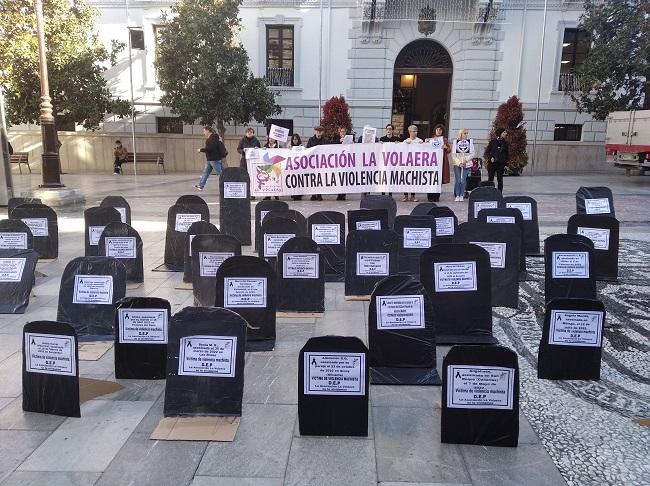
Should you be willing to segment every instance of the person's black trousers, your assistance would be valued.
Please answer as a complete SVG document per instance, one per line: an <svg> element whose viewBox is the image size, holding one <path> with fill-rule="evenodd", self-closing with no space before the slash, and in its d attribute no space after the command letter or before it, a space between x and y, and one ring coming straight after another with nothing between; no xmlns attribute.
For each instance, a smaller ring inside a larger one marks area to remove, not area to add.
<svg viewBox="0 0 650 486"><path fill-rule="evenodd" d="M504 191L503 190L503 178L505 167L505 165L488 164L488 181L493 182L496 173L497 181L497 186L500 192Z"/></svg>

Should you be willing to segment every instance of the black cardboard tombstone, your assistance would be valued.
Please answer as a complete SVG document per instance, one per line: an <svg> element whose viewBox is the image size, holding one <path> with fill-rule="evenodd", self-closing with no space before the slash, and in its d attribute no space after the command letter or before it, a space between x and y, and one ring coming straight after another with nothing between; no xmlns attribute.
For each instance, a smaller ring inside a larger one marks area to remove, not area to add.
<svg viewBox="0 0 650 486"><path fill-rule="evenodd" d="M197 221L202 221L209 222L209 213L204 208L200 211L191 207L179 205L174 205L169 208L168 213L165 248L163 271L179 272L184 270L184 265L186 238L186 234L190 226Z"/></svg>
<svg viewBox="0 0 650 486"><path fill-rule="evenodd" d="M219 230L214 224L204 221L198 221L191 224L186 233L185 239L184 260L184 267L183 282L193 282L192 252L191 243L196 235L202 234L211 235L216 235L221 234Z"/></svg>
<svg viewBox="0 0 650 486"><path fill-rule="evenodd" d="M495 224L480 222L459 224L454 237L454 243L464 243L475 244L486 250L490 256L491 276L491 292L492 306L518 308L519 272L519 266L521 247L521 236L520 229L513 224Z"/></svg>
<svg viewBox="0 0 650 486"><path fill-rule="evenodd" d="M258 250L260 244L261 226L264 219L271 210L280 211L289 210L288 204L284 201L268 200L263 200L255 205L255 245L254 249Z"/></svg>
<svg viewBox="0 0 650 486"><path fill-rule="evenodd" d="M98 246L98 252L100 256L112 257L118 259L124 266L126 270L126 278L127 282L138 283L144 282L143 259L143 245L142 240L138 232L128 224L119 222L115 222L107 225L101 235Z"/></svg>
<svg viewBox="0 0 650 486"><path fill-rule="evenodd" d="M323 259L324 269L325 282L339 282L344 280L345 276L345 217L342 213L333 211L323 211L312 214L308 219L308 235L318 244Z"/></svg>
<svg viewBox="0 0 650 486"><path fill-rule="evenodd" d="M526 257L524 247L525 243L524 241L523 218L521 213L518 209L505 207L507 208L485 209L479 213L478 221L493 224L514 224L518 229L521 236L519 262L519 269L520 273L519 278L520 281L525 281L527 277L526 270L527 272Z"/></svg>
<svg viewBox="0 0 650 486"><path fill-rule="evenodd" d="M24 313L29 303L29 299L34 283L34 277L36 266L38 259L38 255L33 249L0 249L0 314L20 314Z"/></svg>
<svg viewBox="0 0 650 486"><path fill-rule="evenodd" d="M576 193L576 214L605 215L615 217L615 212L614 208L613 195L611 189L607 187L580 187Z"/></svg>
<svg viewBox="0 0 650 486"><path fill-rule="evenodd" d="M241 243L232 236L217 234L198 234L192 242L192 283L195 305L208 307L215 305L216 293L216 274L222 263L228 258L241 255Z"/></svg>
<svg viewBox="0 0 650 486"><path fill-rule="evenodd" d="M526 256L540 257L543 256L540 250L538 211L536 200L528 196L508 196L504 198L505 207L510 208L517 209L521 212L523 221L524 245Z"/></svg>
<svg viewBox="0 0 650 486"><path fill-rule="evenodd" d="M240 241L242 245L246 246L251 244L251 229L250 192L249 188L250 184L250 180L246 170L238 167L229 167L224 169L220 177L220 232L234 237Z"/></svg>
<svg viewBox="0 0 650 486"><path fill-rule="evenodd" d="M120 214L121 218L121 222L130 225L132 224L131 212L131 208L129 204L125 198L121 196L107 196L100 202L100 207L112 207L116 209Z"/></svg>
<svg viewBox="0 0 650 486"><path fill-rule="evenodd" d="M369 400L368 349L358 337L321 336L309 339L299 353L298 402L299 430L301 435L326 436L368 436L368 406Z"/></svg>
<svg viewBox="0 0 650 486"><path fill-rule="evenodd" d="M23 329L22 404L23 411L71 417L80 417L80 407L77 336L75 331L69 324L52 321L34 321L26 324Z"/></svg>
<svg viewBox="0 0 650 486"><path fill-rule="evenodd" d="M420 282L407 275L394 275L386 278L377 284L372 295L369 308L368 331L370 376L372 384L417 385L440 385L441 381L436 368L436 345L433 307L428 293Z"/></svg>
<svg viewBox="0 0 650 486"><path fill-rule="evenodd" d="M246 339L246 321L240 315L227 309L211 307L186 307L172 317L169 327L169 341L167 347L167 374L164 404L164 417L185 416L241 416L244 381L244 364Z"/></svg>
<svg viewBox="0 0 650 486"><path fill-rule="evenodd" d="M11 218L21 220L29 227L33 236L33 248L39 255L39 259L54 259L58 257L58 220L56 212L51 208L45 205L39 204L25 204L17 207L9 213Z"/></svg>
<svg viewBox="0 0 650 486"><path fill-rule="evenodd" d="M592 272L596 280L612 281L616 281L618 277L619 231L619 222L615 217L604 215L596 215L578 214L570 217L568 222L567 233L585 236L593 242L594 265Z"/></svg>
<svg viewBox="0 0 650 486"><path fill-rule="evenodd" d="M28 226L25 223L18 219L5 219L0 221L0 249L33 249L33 238L32 233Z"/></svg>
<svg viewBox="0 0 650 486"><path fill-rule="evenodd" d="M346 259L345 296L364 300L368 300L376 284L384 278L397 273L398 269L399 239L396 233L391 230L357 230L348 232L346 244Z"/></svg>
<svg viewBox="0 0 650 486"><path fill-rule="evenodd" d="M450 208L443 206L430 209L428 214L434 218L436 225L436 239L438 243L451 243L453 240L453 236L458 225L458 219L454 212Z"/></svg>
<svg viewBox="0 0 650 486"><path fill-rule="evenodd" d="M548 237L544 243L545 265L545 303L557 298L571 298L596 299L597 292L596 281L593 272L594 264L593 243L589 238L579 235L556 234Z"/></svg>
<svg viewBox="0 0 650 486"><path fill-rule="evenodd" d="M246 351L270 351L275 347L277 294L276 273L269 263L262 259L252 256L236 256L228 259L222 263L217 272L216 279L216 294L215 305L233 310L243 317L248 323Z"/></svg>
<svg viewBox="0 0 650 486"><path fill-rule="evenodd" d="M171 315L171 307L169 302L163 299L150 297L128 297L117 302L115 317L115 341L114 345L115 379L144 379L157 380L166 378L167 345L168 339L168 326Z"/></svg>
<svg viewBox="0 0 650 486"><path fill-rule="evenodd" d="M287 209L285 210L272 210L267 213L265 219L278 218L290 219L296 222L300 231L302 235L307 235L307 221L304 216L300 212L296 210Z"/></svg>
<svg viewBox="0 0 650 486"><path fill-rule="evenodd" d="M323 272L323 259L320 253L318 245L309 237L297 237L290 239L283 244L278 253L277 262L278 288L278 301L277 308L278 312L305 312L322 313L325 309L325 282Z"/></svg>
<svg viewBox="0 0 650 486"><path fill-rule="evenodd" d="M114 222L121 222L121 215L114 207L92 207L84 210L85 234L85 256L89 257L94 256L100 256L98 244L102 233L107 225Z"/></svg>
<svg viewBox="0 0 650 486"><path fill-rule="evenodd" d="M209 213L209 208L207 204L204 199L197 195L182 195L176 200L175 204L188 207L193 209L201 213L207 212L208 216L206 221L210 222Z"/></svg>
<svg viewBox="0 0 650 486"><path fill-rule="evenodd" d="M29 204L42 204L42 200L38 198L18 197L9 198L8 204L7 208L10 215L13 210L22 205Z"/></svg>
<svg viewBox="0 0 650 486"><path fill-rule="evenodd" d="M492 335L491 271L490 264L490 257L486 250L476 245L475 244L439 244L425 251L421 257L421 281L431 296L434 312L434 320L436 328L436 340L438 344L492 344L497 341Z"/></svg>
<svg viewBox="0 0 650 486"><path fill-rule="evenodd" d="M388 229L393 229L395 219L397 212L397 204L394 198L389 195L368 194L368 195L362 197L360 204L360 209L374 210L375 209L386 209L388 218L387 222L388 226Z"/></svg>
<svg viewBox="0 0 650 486"><path fill-rule="evenodd" d="M390 229L388 222L388 211L385 209L371 209L351 210L347 211L348 227L348 234L352 231L371 230L385 230Z"/></svg>
<svg viewBox="0 0 650 486"><path fill-rule="evenodd" d="M441 442L446 443L514 447L518 446L519 426L519 371L517 354L510 349L500 346L463 346L453 346L443 361L442 407L441 426Z"/></svg>
<svg viewBox="0 0 650 486"><path fill-rule="evenodd" d="M539 347L538 360L538 378L558 380L598 380L600 376L603 331L606 315L605 308L602 302L598 300L580 299L570 299L555 299L546 304L542 336Z"/></svg>
<svg viewBox="0 0 650 486"><path fill-rule="evenodd" d="M399 239L398 272L404 274L408 274L419 280L420 264L420 257L423 251L436 244L436 222L434 217L426 215L417 216L409 215L401 215L396 217L394 225L394 230Z"/></svg>
<svg viewBox="0 0 650 486"><path fill-rule="evenodd" d="M266 217L261 229L261 237L260 246L258 250L259 257L265 259L270 263L273 268L277 270L276 263L278 253L282 245L291 238L298 237L304 237L305 233L301 229L296 221L285 218L274 217L272 212Z"/></svg>
<svg viewBox="0 0 650 486"><path fill-rule="evenodd" d="M487 187L480 187L470 192L468 207L468 222L472 222L478 220L478 214L481 209L496 208L504 207L503 197L500 191L493 187L485 186Z"/></svg>
<svg viewBox="0 0 650 486"><path fill-rule="evenodd" d="M114 340L114 304L125 296L126 286L126 269L120 261L111 257L79 257L72 260L66 265L61 280L58 303L57 321L69 323L74 327L80 339L84 340L109 339Z"/></svg>
<svg viewBox="0 0 650 486"><path fill-rule="evenodd" d="M411 211L410 215L415 216L429 215L429 211L434 208L438 207L437 203L429 202L424 202L416 205Z"/></svg>

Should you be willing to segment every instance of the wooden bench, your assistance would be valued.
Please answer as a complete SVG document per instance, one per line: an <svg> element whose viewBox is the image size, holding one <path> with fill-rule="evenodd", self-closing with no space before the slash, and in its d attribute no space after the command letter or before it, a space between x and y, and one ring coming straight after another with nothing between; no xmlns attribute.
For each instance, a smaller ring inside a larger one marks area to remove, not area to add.
<svg viewBox="0 0 650 486"><path fill-rule="evenodd" d="M137 164L155 164L158 168L159 173L161 166L164 174L165 174L164 159L164 153L156 153L138 152L136 155L137 160ZM126 163L134 163L134 153L128 152Z"/></svg>
<svg viewBox="0 0 650 486"><path fill-rule="evenodd" d="M18 164L20 174L22 174L21 164L26 164L30 173L32 172L29 163L29 156L27 152L14 152L10 157L10 162L13 164Z"/></svg>

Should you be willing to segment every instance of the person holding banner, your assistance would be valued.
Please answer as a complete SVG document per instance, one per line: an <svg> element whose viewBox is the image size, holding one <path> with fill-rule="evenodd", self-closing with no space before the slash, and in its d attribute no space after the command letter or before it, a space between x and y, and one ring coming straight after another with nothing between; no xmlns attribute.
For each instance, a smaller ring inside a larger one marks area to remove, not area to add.
<svg viewBox="0 0 650 486"><path fill-rule="evenodd" d="M203 128L203 134L206 139L204 148L198 149L198 152L202 152L205 153L206 161L205 167L197 185L193 186L200 191L202 191L209 177L213 170L218 175L220 175L222 171L222 159L226 157L228 153L224 144L215 130L211 127L207 126Z"/></svg>
<svg viewBox="0 0 650 486"><path fill-rule="evenodd" d="M444 136L445 128L443 124L437 124L435 127L431 138L426 140L426 142L431 144L435 148L440 148L443 152L442 178L441 183L446 184L450 182L450 172L448 162L448 155L451 151L449 140ZM428 201L433 202L439 201L441 193L429 193L427 196Z"/></svg>
<svg viewBox="0 0 650 486"><path fill-rule="evenodd" d="M338 128L339 139L339 143L345 145L354 143L354 132L348 132L347 128L343 126ZM336 200L339 201L346 201L346 194L338 194Z"/></svg>
<svg viewBox="0 0 650 486"><path fill-rule="evenodd" d="M267 149L280 148L277 140L269 136L267 140L267 141L263 147ZM269 196L265 197L264 196L264 200L269 200L272 198ZM274 196L275 201L276 200L280 200L278 196Z"/></svg>
<svg viewBox="0 0 650 486"><path fill-rule="evenodd" d="M468 138L469 133L467 129L461 129L458 133L458 138L454 140L450 156L453 164L454 174L455 179L454 192L456 202L463 202L466 188L466 182L469 169L472 165L472 160L475 154L473 140Z"/></svg>
<svg viewBox="0 0 650 486"><path fill-rule="evenodd" d="M302 141L300 135L294 132L291 137L291 138L286 147L293 150L299 150L303 149ZM297 201L302 200L303 195L292 195L291 198L292 200Z"/></svg>
<svg viewBox="0 0 650 486"><path fill-rule="evenodd" d="M248 170L245 152L245 149L250 148L261 148L261 145L259 141L255 136L255 132L252 127L248 127L245 131L245 135L240 141L237 148L237 152L241 155L240 163L240 167L247 171ZM250 200L255 200L255 196L251 196Z"/></svg>
<svg viewBox="0 0 650 486"><path fill-rule="evenodd" d="M404 140L403 143L412 144L422 144L423 140L417 136L418 134L418 128L414 125L410 125L408 128L409 137ZM411 193L410 198L408 193L404 193L403 197L402 202L408 202L409 200L413 202L417 202L418 201L415 196L415 193Z"/></svg>
<svg viewBox="0 0 650 486"><path fill-rule="evenodd" d="M306 148L310 148L319 145L324 145L329 143L328 139L324 137L324 128L321 126L316 126L314 129L314 136L310 137L307 143ZM322 194L313 194L309 200L316 201L322 201Z"/></svg>

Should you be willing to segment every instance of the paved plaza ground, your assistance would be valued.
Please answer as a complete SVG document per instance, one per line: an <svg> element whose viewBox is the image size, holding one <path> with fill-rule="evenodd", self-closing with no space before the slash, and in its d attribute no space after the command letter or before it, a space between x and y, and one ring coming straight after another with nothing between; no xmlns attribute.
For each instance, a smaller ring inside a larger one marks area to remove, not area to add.
<svg viewBox="0 0 650 486"><path fill-rule="evenodd" d="M440 444L440 387L371 386L369 438L303 438L297 432L298 352L309 337L329 334L358 336L367 343L367 302L345 301L342 283L326 284L326 312L323 318L278 319L276 350L246 355L243 415L234 443L153 441L148 438L162 416L164 381L118 380L125 389L82 404L82 418L64 418L23 412L21 398L21 332L26 321L55 320L60 277L67 262L84 253L83 206L59 209L60 254L58 260L37 265L47 277L39 278L25 315L0 315L0 485L187 485L201 486L352 485L473 484L477 485L650 484L650 427L637 424L634 419L650 417L650 178L615 174L506 177L504 195L530 195L538 200L541 238L565 231L568 218L575 212L575 190L580 186L608 185L613 191L617 217L621 222L620 282L599 285L599 296L604 302L610 327L605 330L600 382L537 380L536 365L543 315L543 260L527 259L532 281L521 283L519 309L494 308L494 334L502 344L518 352L521 380L520 445L516 449ZM132 207L133 224L144 240L145 284L127 296L155 296L170 300L173 313L193 303L191 291L175 289L182 274L151 272L163 259L167 209L181 194L195 194L196 174L130 176L64 175L64 184L82 189L87 207L96 206L107 195L123 195ZM326 195L324 202L288 202L307 216L319 210L347 211L360 207L358 194L341 203ZM80 361L80 376L114 381L113 350L97 361ZM210 206L212 222L219 223L218 180L213 176L201 194ZM461 222L467 219L466 203L454 202L447 184L440 202L454 209ZM17 195L41 182L38 175L13 176ZM408 214L415 204L398 202L398 214ZM438 371L449 347L438 347ZM6 218L6 208L0 208L0 218ZM252 247L245 247L244 254L252 254Z"/></svg>

